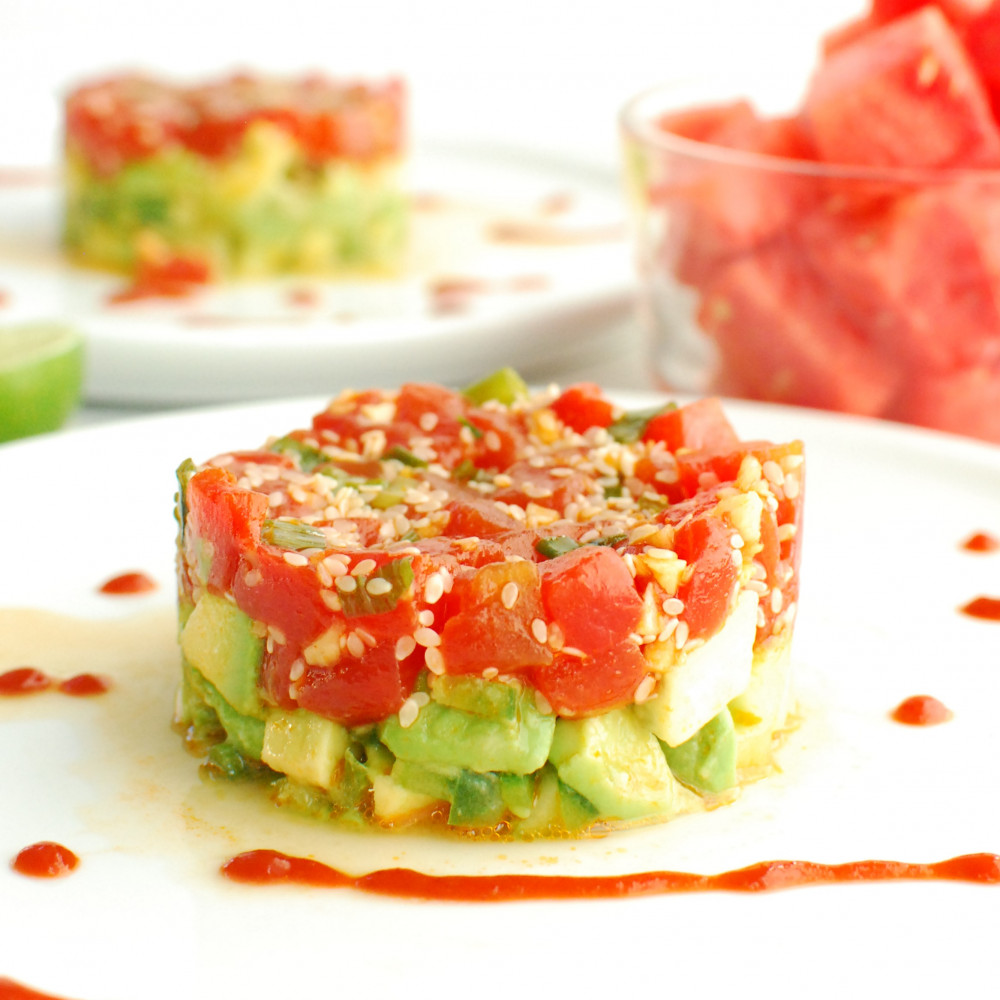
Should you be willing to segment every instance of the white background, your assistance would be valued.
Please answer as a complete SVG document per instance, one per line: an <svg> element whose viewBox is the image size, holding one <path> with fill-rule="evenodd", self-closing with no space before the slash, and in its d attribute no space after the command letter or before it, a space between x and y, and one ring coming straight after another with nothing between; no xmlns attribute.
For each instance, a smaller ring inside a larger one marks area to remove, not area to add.
<svg viewBox="0 0 1000 1000"><path fill-rule="evenodd" d="M699 73L781 71L804 76L813 61L821 33L861 11L863 0L553 0L508 0L486 3L475 0L272 0L247 3L227 0L0 0L0 166L52 161L57 145L60 95L76 80L116 69L141 68L173 76L210 76L235 67L290 73L310 69L369 75L398 72L411 81L414 137L469 138L615 162L615 112L627 96L654 83Z"/></svg>

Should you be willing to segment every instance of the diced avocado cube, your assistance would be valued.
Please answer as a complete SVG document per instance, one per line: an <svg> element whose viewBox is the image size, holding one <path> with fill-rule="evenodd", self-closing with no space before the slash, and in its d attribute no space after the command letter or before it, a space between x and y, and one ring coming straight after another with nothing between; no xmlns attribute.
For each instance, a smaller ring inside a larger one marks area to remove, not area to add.
<svg viewBox="0 0 1000 1000"><path fill-rule="evenodd" d="M375 816L384 823L395 824L410 821L427 811L436 802L435 798L409 789L394 779L391 774L379 774L372 777L373 807Z"/></svg>
<svg viewBox="0 0 1000 1000"><path fill-rule="evenodd" d="M433 766L397 759L392 768L392 776L398 783L411 790L450 803L453 783L459 772L458 768Z"/></svg>
<svg viewBox="0 0 1000 1000"><path fill-rule="evenodd" d="M560 719L557 725L549 757L562 781L592 803L603 816L627 820L668 813L673 806L676 783L656 738L639 723L630 708L618 708L600 715L581 719Z"/></svg>
<svg viewBox="0 0 1000 1000"><path fill-rule="evenodd" d="M728 710L723 710L698 731L693 737L676 747L662 746L668 764L675 777L684 784L700 792L712 793L722 792L736 784L737 741L732 716Z"/></svg>
<svg viewBox="0 0 1000 1000"><path fill-rule="evenodd" d="M511 684L495 681L489 681L472 675L449 675L445 674L434 678L430 691L432 699L441 705L480 716L493 718L509 722L516 720L520 689Z"/></svg>
<svg viewBox="0 0 1000 1000"><path fill-rule="evenodd" d="M495 825L503 818L505 807L498 775L491 773L478 773L462 769L454 782L448 821L449 825L482 827Z"/></svg>
<svg viewBox="0 0 1000 1000"><path fill-rule="evenodd" d="M751 591L743 591L729 617L719 632L689 653L681 653L679 659L662 676L656 696L635 707L636 715L643 725L670 746L677 746L694 736L703 726L722 711L731 700L743 692L750 682L757 625L757 595Z"/></svg>
<svg viewBox="0 0 1000 1000"><path fill-rule="evenodd" d="M261 760L273 769L299 781L328 789L336 783L338 767L345 754L349 742L347 730L336 722L302 711L274 711L269 716L265 726Z"/></svg>
<svg viewBox="0 0 1000 1000"><path fill-rule="evenodd" d="M508 406L529 394L528 388L522 377L512 368L504 367L481 380L465 388L462 393L473 405L480 405L488 401L493 400Z"/></svg>
<svg viewBox="0 0 1000 1000"><path fill-rule="evenodd" d="M448 802L450 806L448 821L450 825L476 827L493 826L502 819L507 807L503 791L503 778L509 776L492 773L479 773L456 767L421 764L397 759L392 771L392 777L399 785L435 800Z"/></svg>
<svg viewBox="0 0 1000 1000"><path fill-rule="evenodd" d="M508 720L481 716L432 701L421 708L415 721L405 728L395 715L379 726L379 736L395 757L419 763L448 765L481 773L493 771L527 775L542 766L547 758L555 727L555 716L541 714L535 706L533 695L524 690L518 692L515 718Z"/></svg>
<svg viewBox="0 0 1000 1000"><path fill-rule="evenodd" d="M213 684L208 681L198 670L185 660L184 667L186 680L207 706L213 710L226 734L227 738L243 756L257 760L261 758L265 726L260 719L238 712Z"/></svg>
<svg viewBox="0 0 1000 1000"><path fill-rule="evenodd" d="M525 818L531 814L534 804L536 780L534 774L516 775L502 772L499 776L500 784L500 791L505 805L509 812L520 818Z"/></svg>
<svg viewBox="0 0 1000 1000"><path fill-rule="evenodd" d="M252 619L229 601L210 593L204 593L190 613L180 637L180 645L185 657L222 695L235 710L245 715L262 717L263 712L257 689L259 671L264 651L264 640L254 632Z"/></svg>
<svg viewBox="0 0 1000 1000"><path fill-rule="evenodd" d="M572 831L582 829L599 817L598 809L591 802L565 783L560 780L559 785L559 802L563 825L567 831Z"/></svg>

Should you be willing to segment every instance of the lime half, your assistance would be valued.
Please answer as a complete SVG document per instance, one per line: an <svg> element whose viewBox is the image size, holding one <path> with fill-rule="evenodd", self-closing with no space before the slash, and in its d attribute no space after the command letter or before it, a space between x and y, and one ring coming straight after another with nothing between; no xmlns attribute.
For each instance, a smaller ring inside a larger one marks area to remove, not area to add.
<svg viewBox="0 0 1000 1000"><path fill-rule="evenodd" d="M54 430L62 426L79 401L82 388L84 368L84 345L82 335L71 328L51 322L33 322L0 329L0 442Z"/></svg>

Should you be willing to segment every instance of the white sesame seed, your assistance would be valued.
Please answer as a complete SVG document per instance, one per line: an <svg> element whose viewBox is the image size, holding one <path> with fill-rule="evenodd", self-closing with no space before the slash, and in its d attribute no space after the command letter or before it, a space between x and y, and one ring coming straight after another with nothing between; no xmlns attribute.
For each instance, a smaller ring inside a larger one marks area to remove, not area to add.
<svg viewBox="0 0 1000 1000"><path fill-rule="evenodd" d="M416 647L416 643L412 636L404 635L399 638L396 643L394 652L395 658L398 662L404 660L413 653Z"/></svg>
<svg viewBox="0 0 1000 1000"><path fill-rule="evenodd" d="M540 618L534 618L531 623L531 632L536 641L541 644L546 644L548 637L548 627L546 622Z"/></svg>
<svg viewBox="0 0 1000 1000"><path fill-rule="evenodd" d="M248 571L244 576L244 582L247 587L254 587L261 583L262 579L262 575L259 569L254 568Z"/></svg>
<svg viewBox="0 0 1000 1000"><path fill-rule="evenodd" d="M376 560L368 558L362 560L355 565L351 571L353 576L369 576L377 567Z"/></svg>
<svg viewBox="0 0 1000 1000"><path fill-rule="evenodd" d="M501 590L501 604L508 610L512 609L517 602L520 594L519 588L516 582L512 581L508 581Z"/></svg>
<svg viewBox="0 0 1000 1000"><path fill-rule="evenodd" d="M765 479L774 486L782 486L785 479L784 472L780 464L773 460L767 460L762 465L762 472Z"/></svg>
<svg viewBox="0 0 1000 1000"><path fill-rule="evenodd" d="M426 433L430 433L438 426L439 420L438 414L431 412L426 412L420 415L418 422L420 429Z"/></svg>
<svg viewBox="0 0 1000 1000"><path fill-rule="evenodd" d="M551 704L545 696L537 689L534 690L534 697L535 707L541 714L546 715L552 714L553 710Z"/></svg>
<svg viewBox="0 0 1000 1000"><path fill-rule="evenodd" d="M342 604L336 593L326 589L320 589L320 597L326 607L337 612L342 611Z"/></svg>
<svg viewBox="0 0 1000 1000"><path fill-rule="evenodd" d="M390 581L382 577L373 577L368 579L365 585L365 590L372 596L382 596L391 592L393 588Z"/></svg>
<svg viewBox="0 0 1000 1000"><path fill-rule="evenodd" d="M674 633L675 646L679 650L684 647L687 642L689 633L689 627L687 623L683 621L679 621Z"/></svg>
<svg viewBox="0 0 1000 1000"><path fill-rule="evenodd" d="M336 578L335 585L339 591L346 593L350 593L355 591L357 587L357 580L352 576L348 575L344 575Z"/></svg>
<svg viewBox="0 0 1000 1000"><path fill-rule="evenodd" d="M772 612L776 615L781 612L783 604L783 593L781 589L776 587L771 591L770 600L770 605Z"/></svg>
<svg viewBox="0 0 1000 1000"><path fill-rule="evenodd" d="M491 429L484 436L483 441L485 448L489 451L500 451L502 447L502 441L499 435L496 431Z"/></svg>
<svg viewBox="0 0 1000 1000"><path fill-rule="evenodd" d="M677 616L683 613L684 609L684 603L680 598L672 597L664 600L661 605L662 609L666 615Z"/></svg>
<svg viewBox="0 0 1000 1000"><path fill-rule="evenodd" d="M434 613L428 609L423 609L418 614L417 619L420 625L425 626L433 626L435 619Z"/></svg>
<svg viewBox="0 0 1000 1000"><path fill-rule="evenodd" d="M664 642L671 636L676 629L678 622L678 618L670 618L657 637L657 641Z"/></svg>
<svg viewBox="0 0 1000 1000"><path fill-rule="evenodd" d="M650 699L656 686L656 678L651 674L647 674L640 683L636 690L634 698L635 704L642 704Z"/></svg>
<svg viewBox="0 0 1000 1000"><path fill-rule="evenodd" d="M413 638L418 645L429 648L439 646L441 641L440 634L425 625L417 628L413 634Z"/></svg>
<svg viewBox="0 0 1000 1000"><path fill-rule="evenodd" d="M403 729L408 728L414 724L419 714L419 706L410 696L401 706L398 713L399 724Z"/></svg>
<svg viewBox="0 0 1000 1000"><path fill-rule="evenodd" d="M291 667L289 673L289 680L294 683L301 679L303 677L305 670L305 661L301 658L296 658Z"/></svg>
<svg viewBox="0 0 1000 1000"><path fill-rule="evenodd" d="M287 551L282 553L283 560L288 564L295 567L303 567L308 565L309 561L307 557L298 552Z"/></svg>
<svg viewBox="0 0 1000 1000"><path fill-rule="evenodd" d="M425 649L425 657L424 659L426 668L433 674L440 676L444 673L444 659L439 649L432 647Z"/></svg>
<svg viewBox="0 0 1000 1000"><path fill-rule="evenodd" d="M425 583L423 596L426 603L432 605L437 603L445 593L445 585L443 577L439 572L435 572L428 577Z"/></svg>
<svg viewBox="0 0 1000 1000"><path fill-rule="evenodd" d="M346 642L346 647L348 652L357 659L363 657L366 651L366 647L362 639L358 636L356 632L351 632L347 635Z"/></svg>
<svg viewBox="0 0 1000 1000"><path fill-rule="evenodd" d="M565 642L565 635L561 626L557 622L553 622L548 625L547 645L553 650L557 652L563 649Z"/></svg>

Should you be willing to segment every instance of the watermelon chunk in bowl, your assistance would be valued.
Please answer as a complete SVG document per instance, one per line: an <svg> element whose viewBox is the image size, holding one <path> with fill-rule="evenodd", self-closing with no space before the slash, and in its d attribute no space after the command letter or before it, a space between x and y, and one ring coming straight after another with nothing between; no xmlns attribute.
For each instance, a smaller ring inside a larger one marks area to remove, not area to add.
<svg viewBox="0 0 1000 1000"><path fill-rule="evenodd" d="M1000 0L951 0L941 5L875 0L869 12L823 39L821 60L799 93L705 92L657 87L629 101L621 115L627 183L632 202L642 318L651 329L655 370L665 389L702 394L721 393L898 420L1000 442L1000 352L1000 84L1000 7Z"/></svg>

